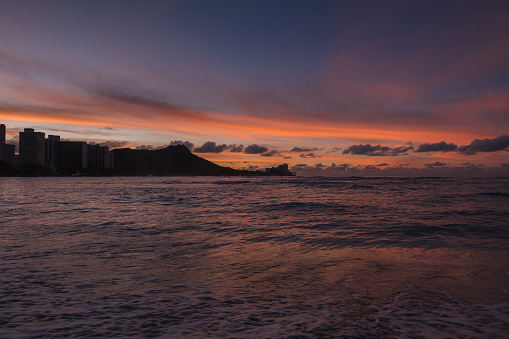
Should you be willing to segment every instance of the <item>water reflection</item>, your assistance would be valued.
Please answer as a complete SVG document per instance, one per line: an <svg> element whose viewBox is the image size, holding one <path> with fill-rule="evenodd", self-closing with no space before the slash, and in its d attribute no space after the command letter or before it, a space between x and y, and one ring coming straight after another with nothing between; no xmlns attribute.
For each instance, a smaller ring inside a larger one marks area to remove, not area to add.
<svg viewBox="0 0 509 339"><path fill-rule="evenodd" d="M0 179L2 219L0 282L5 288L0 297L0 314L5 326L0 329L0 336L148 336L285 337L289 335L394 337L399 336L470 336L503 337L508 330L509 274L507 245L509 212L505 182L487 180L482 186L474 181L434 180L358 179L254 179L180 178L101 178L100 184L93 178L28 178L24 179Z"/></svg>

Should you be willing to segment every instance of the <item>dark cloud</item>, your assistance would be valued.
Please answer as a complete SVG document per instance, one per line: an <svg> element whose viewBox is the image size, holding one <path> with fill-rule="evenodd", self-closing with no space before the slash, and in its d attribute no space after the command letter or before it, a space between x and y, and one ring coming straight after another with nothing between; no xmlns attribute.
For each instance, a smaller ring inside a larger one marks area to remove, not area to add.
<svg viewBox="0 0 509 339"><path fill-rule="evenodd" d="M442 162L437 161L433 163L426 164L424 165L428 168L432 168L443 167L447 166L447 164Z"/></svg>
<svg viewBox="0 0 509 339"><path fill-rule="evenodd" d="M306 164L297 164L293 166L292 166L291 170L295 172L297 171L308 170L313 168L311 167L310 167Z"/></svg>
<svg viewBox="0 0 509 339"><path fill-rule="evenodd" d="M276 156L280 154L275 150L270 151L265 147L254 144L246 147L244 145L232 144L228 145L224 144L218 144L213 141L209 141L205 142L202 146L197 147L192 143L188 141L176 140L170 142L170 145L185 145L188 149L197 153L220 153L224 152L228 150L234 153L239 153L243 152L247 154L259 154L267 157Z"/></svg>
<svg viewBox="0 0 509 339"><path fill-rule="evenodd" d="M443 152L456 151L458 148L458 146L452 143L447 144L446 142L442 141L441 142L435 143L428 143L420 144L416 150L413 152Z"/></svg>
<svg viewBox="0 0 509 339"><path fill-rule="evenodd" d="M230 152L240 153L244 151L244 147L241 143L241 145L233 144L229 146Z"/></svg>
<svg viewBox="0 0 509 339"><path fill-rule="evenodd" d="M410 163L405 163L401 164L401 163L399 164L395 164L395 166L393 167L398 168L402 168L409 167L410 165Z"/></svg>
<svg viewBox="0 0 509 339"><path fill-rule="evenodd" d="M78 114L80 120L97 123L95 116L102 120L110 119L114 120L117 115L122 115L119 120L128 120L130 116L148 119L161 115L192 120L209 121L213 118L205 113L186 106L179 97L156 89L152 86L134 80L125 76L117 76L110 73L66 65L50 63L39 58L35 59L22 58L5 52L0 49L0 78L5 72L16 86L10 86L13 91L21 91L22 87L30 88L30 95L36 100L27 100L33 104L10 102L3 102L0 111L11 106L14 111L29 112L45 116L50 113L54 119L59 116L73 119ZM105 107L105 111L112 110L116 112L110 116L97 113L96 104ZM124 106L135 105L135 109L122 111L118 104ZM44 95L47 99L41 101L38 97ZM70 89L72 94L66 91L62 91L63 88ZM49 100L52 96L56 96L56 100ZM66 97L66 100L60 101L60 97ZM82 105L87 100L90 104Z"/></svg>
<svg viewBox="0 0 509 339"><path fill-rule="evenodd" d="M463 163L462 166L466 168L473 169L481 169L485 167L483 164L474 164L470 162L466 162L468 163Z"/></svg>
<svg viewBox="0 0 509 339"><path fill-rule="evenodd" d="M368 155L372 156L376 155L380 155L381 152L386 152L390 151L390 147L383 147L379 145L377 146L372 146L369 144L364 145L360 144L358 145L353 145L343 151L342 154L363 155Z"/></svg>
<svg viewBox="0 0 509 339"><path fill-rule="evenodd" d="M278 156L279 154L279 152L275 150L270 150L272 151L265 152L261 154L261 156L268 157Z"/></svg>
<svg viewBox="0 0 509 339"><path fill-rule="evenodd" d="M379 171L381 170L377 167L373 165L368 165L364 167L364 170L367 171Z"/></svg>
<svg viewBox="0 0 509 339"><path fill-rule="evenodd" d="M358 155L375 156L394 156L406 154L406 153L414 148L413 146L401 146L394 148L379 145L373 146L369 144L360 144L358 145L353 145L346 149L341 153L346 154Z"/></svg>
<svg viewBox="0 0 509 339"><path fill-rule="evenodd" d="M303 152L313 152L319 150L318 148L300 147L294 147L290 152L302 153Z"/></svg>
<svg viewBox="0 0 509 339"><path fill-rule="evenodd" d="M176 100L161 91L153 89L146 85L125 77L117 76L95 72L93 77L89 77L88 80L82 79L74 80L76 86L82 89L85 93L94 98L103 101L109 101L123 104L140 106L147 109L143 114L147 116L149 114L154 114L155 111L163 114L169 116L191 119L198 119L202 121L207 121L211 119L207 114L191 109L186 108L180 103L176 103Z"/></svg>
<svg viewBox="0 0 509 339"><path fill-rule="evenodd" d="M389 166L389 164L387 163L380 163L382 164L378 164L374 166L381 167Z"/></svg>
<svg viewBox="0 0 509 339"><path fill-rule="evenodd" d="M57 71L56 67L49 65L49 64L34 60L30 60L10 53L0 49L0 71L13 76L28 80L34 80L38 75L42 74L47 75L51 75Z"/></svg>
<svg viewBox="0 0 509 339"><path fill-rule="evenodd" d="M244 153L247 154L260 154L268 152L268 150L266 147L257 145L258 144L253 144L248 146L244 149Z"/></svg>
<svg viewBox="0 0 509 339"><path fill-rule="evenodd" d="M407 146L403 146L397 147L392 149L391 153L393 153L390 155L401 155L405 154L410 151L414 149L415 148L411 145Z"/></svg>
<svg viewBox="0 0 509 339"><path fill-rule="evenodd" d="M107 76L101 74L95 73L96 77L95 82L81 86L86 92L93 96L119 101L148 106L167 107L176 108L176 106L172 106L167 103L163 93L148 88L133 80L121 77Z"/></svg>
<svg viewBox="0 0 509 339"><path fill-rule="evenodd" d="M292 171L305 171L309 172L318 171L339 171L343 172L352 168L350 164L341 164L337 165L333 163L329 166L325 165L321 163L318 163L311 166L310 166L306 164L298 164L292 167Z"/></svg>
<svg viewBox="0 0 509 339"><path fill-rule="evenodd" d="M312 153L301 153L299 156L302 158L319 158L319 156L318 156L311 152Z"/></svg>
<svg viewBox="0 0 509 339"><path fill-rule="evenodd" d="M91 136L89 135L95 136L100 135L105 137L109 137L111 136L111 132L105 131L84 130L78 129L58 128L53 128L35 127L35 126L32 128L39 129L44 129L47 131L51 131L51 133L58 133L60 134L61 132L65 133L69 133L87 136Z"/></svg>
<svg viewBox="0 0 509 339"><path fill-rule="evenodd" d="M470 145L458 147L459 152L469 155L475 154L479 152L495 152L497 151L508 150L509 146L509 136L503 135L492 139L483 139L485 140L476 139L472 141Z"/></svg>
<svg viewBox="0 0 509 339"><path fill-rule="evenodd" d="M111 149L120 148L126 147L129 143L129 141L124 141L110 140L106 140L108 141L100 142L99 145L103 146L107 146Z"/></svg>
<svg viewBox="0 0 509 339"><path fill-rule="evenodd" d="M343 172L348 170L352 170L352 168L350 164L341 164L337 165L333 163L329 166L319 163L316 164L312 166L310 166L306 164L298 164L292 167L291 170L296 172L299 171L305 171L309 173L313 172L324 171L339 171Z"/></svg>
<svg viewBox="0 0 509 339"><path fill-rule="evenodd" d="M332 163L331 166L328 167L328 170L335 170L344 171L350 167L352 165L348 164L343 164L337 165L334 163Z"/></svg>
<svg viewBox="0 0 509 339"><path fill-rule="evenodd" d="M205 115L194 111L187 110L173 103L169 102L167 96L162 92L151 88L132 79L121 76L116 76L111 74L68 67L54 64L36 59L28 59L13 55L0 50L0 72L4 72L26 80L30 80L33 84L37 84L41 89L47 87L45 83L38 81L43 77L49 77L56 83L64 83L68 86L74 86L80 89L90 96L102 100L109 100L126 103L139 105L147 107L164 109L168 113L175 115L188 116L200 118L205 118Z"/></svg>
<svg viewBox="0 0 509 339"><path fill-rule="evenodd" d="M172 140L169 145L174 146L178 145L182 145L186 146L191 152L193 150L195 146L192 142L179 140Z"/></svg>
<svg viewBox="0 0 509 339"><path fill-rule="evenodd" d="M207 141L200 147L194 149L194 152L201 153L220 153L229 148L226 144L224 144L216 145L216 142L211 141Z"/></svg>
<svg viewBox="0 0 509 339"><path fill-rule="evenodd" d="M168 146L162 146L146 145L136 146L136 150L157 150L162 149Z"/></svg>

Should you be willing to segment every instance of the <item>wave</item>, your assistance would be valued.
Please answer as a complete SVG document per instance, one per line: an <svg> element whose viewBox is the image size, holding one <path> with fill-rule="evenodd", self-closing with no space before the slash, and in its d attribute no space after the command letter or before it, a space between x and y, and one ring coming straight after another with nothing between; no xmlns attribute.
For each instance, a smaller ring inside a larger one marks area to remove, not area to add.
<svg viewBox="0 0 509 339"><path fill-rule="evenodd" d="M222 180L220 181L215 181L214 184L219 185L230 185L247 184L252 182L248 180Z"/></svg>

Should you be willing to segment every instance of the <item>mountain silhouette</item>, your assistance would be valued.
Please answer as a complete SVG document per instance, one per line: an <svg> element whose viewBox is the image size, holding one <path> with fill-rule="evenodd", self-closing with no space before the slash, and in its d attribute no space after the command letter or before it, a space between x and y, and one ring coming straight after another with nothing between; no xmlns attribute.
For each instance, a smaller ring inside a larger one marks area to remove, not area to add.
<svg viewBox="0 0 509 339"><path fill-rule="evenodd" d="M112 150L114 157L114 169L116 174L127 175L155 175L159 176L164 175L253 175L256 172L240 171L227 167L223 167L195 155L184 145L168 146L168 147L158 150L137 150L126 148Z"/></svg>

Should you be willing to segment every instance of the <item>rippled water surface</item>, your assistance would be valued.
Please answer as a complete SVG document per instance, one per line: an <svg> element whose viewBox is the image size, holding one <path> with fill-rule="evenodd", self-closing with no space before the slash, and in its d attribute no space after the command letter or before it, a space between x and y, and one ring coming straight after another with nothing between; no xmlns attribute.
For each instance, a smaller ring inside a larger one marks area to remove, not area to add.
<svg viewBox="0 0 509 339"><path fill-rule="evenodd" d="M0 178L0 338L55 337L222 337L241 338L316 337L507 338L509 329L509 178L460 179L450 178L240 178L214 177L74 178Z"/></svg>

